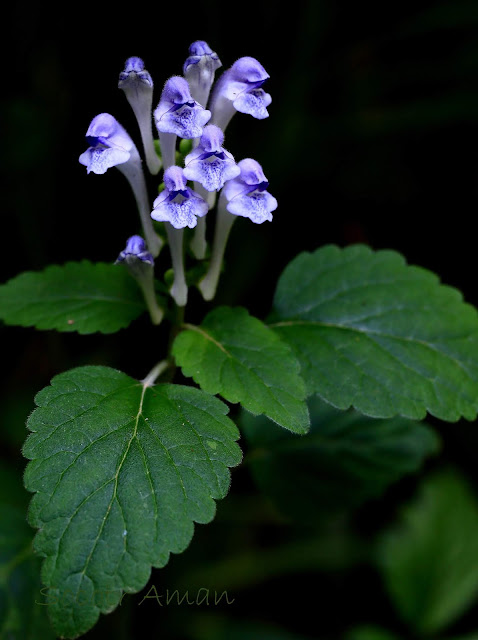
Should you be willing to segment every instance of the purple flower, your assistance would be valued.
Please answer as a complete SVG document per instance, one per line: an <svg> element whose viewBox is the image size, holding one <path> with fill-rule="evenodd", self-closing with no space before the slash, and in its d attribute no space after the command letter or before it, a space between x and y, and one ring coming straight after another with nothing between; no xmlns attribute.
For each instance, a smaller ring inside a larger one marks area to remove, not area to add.
<svg viewBox="0 0 478 640"><path fill-rule="evenodd" d="M140 261L148 264L152 266L154 265L154 260L152 255L148 251L144 239L138 235L132 235L127 241L126 248L122 251L120 253L115 263L128 262L135 262Z"/></svg>
<svg viewBox="0 0 478 640"><path fill-rule="evenodd" d="M211 192L222 188L225 182L238 176L240 172L240 168L236 164L232 155L222 147L224 140L224 134L220 128L214 125L207 125L204 129L203 135L201 136L199 144L191 153L186 156L184 174L187 179L200 183L206 190Z"/></svg>
<svg viewBox="0 0 478 640"><path fill-rule="evenodd" d="M126 91L128 88L133 88L137 91L142 89L142 85L151 89L153 88L153 82L151 76L148 71L145 70L145 66L143 60L138 57L131 57L126 60L124 71L120 72L118 87Z"/></svg>
<svg viewBox="0 0 478 640"><path fill-rule="evenodd" d="M267 220L272 221L272 213L278 206L277 200L267 191L269 184L263 172L261 165L253 159L247 158L238 163L241 171L240 176L226 183L222 192L227 201L227 210L234 215L246 217L250 218L254 223L260 224Z"/></svg>
<svg viewBox="0 0 478 640"><path fill-rule="evenodd" d="M191 95L188 83L183 77L178 76L174 76L167 81L165 85L157 108L154 113L156 125L159 132L175 134L183 138L189 139L201 137L204 125L208 122L211 116L211 112L203 108L199 103L195 101Z"/></svg>
<svg viewBox="0 0 478 640"><path fill-rule="evenodd" d="M189 48L189 56L186 60L183 67L183 72L184 76L188 82L192 96L200 104L205 107L208 99L211 87L214 81L215 71L222 65L216 53L212 51L208 44L204 41L195 41Z"/></svg>
<svg viewBox="0 0 478 640"><path fill-rule="evenodd" d="M95 117L92 121L86 133L86 139L90 146L79 158L79 162L86 167L88 173L92 172L98 174L103 174L111 167L126 163L131 158L131 153L135 147L133 142L129 135L122 126L118 123L114 117L107 113L102 113Z"/></svg>
<svg viewBox="0 0 478 640"><path fill-rule="evenodd" d="M197 223L197 216L202 217L208 212L208 204L197 193L187 186L187 181L182 168L174 165L165 170L164 179L165 188L154 201L151 216L154 220L168 222L176 229L181 229L187 226L191 228L195 227Z"/></svg>
<svg viewBox="0 0 478 640"><path fill-rule="evenodd" d="M137 57L131 57L126 60L124 71L120 73L118 87L124 91L125 95L135 114L140 131L147 165L150 172L155 175L159 172L161 166L161 162L155 150L152 129L152 120L151 116L152 110L153 88L153 82L149 73L145 69L143 60Z"/></svg>
<svg viewBox="0 0 478 640"><path fill-rule="evenodd" d="M262 66L254 57L244 57L237 60L220 78L214 90L211 101L211 110L213 114L213 122L224 129L235 111L249 114L258 119L263 119L268 117L267 107L271 104L271 96L262 89L262 85L270 77Z"/></svg>

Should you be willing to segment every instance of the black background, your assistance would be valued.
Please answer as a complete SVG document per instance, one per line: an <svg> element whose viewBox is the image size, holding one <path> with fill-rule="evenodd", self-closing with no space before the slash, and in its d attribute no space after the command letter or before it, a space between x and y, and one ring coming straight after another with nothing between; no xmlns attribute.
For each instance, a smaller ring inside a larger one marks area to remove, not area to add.
<svg viewBox="0 0 478 640"><path fill-rule="evenodd" d="M272 76L264 88L273 96L268 119L260 122L238 113L226 131L226 147L236 158L253 157L261 163L279 205L272 222L258 226L241 219L233 230L218 302L244 305L261 318L268 314L276 280L286 263L299 252L328 243L366 242L374 249L390 248L402 252L409 262L436 271L445 283L461 289L468 301L478 306L476 231L478 192L478 4L472 0L444 0L440 2L335 2L322 0L282 4L271 2L229 4L211 1L193 4L161 2L118 7L15 3L8 8L4 23L0 157L2 178L0 271L2 282L22 271L73 260L114 261L128 236L139 231L134 199L123 176L112 168L105 176L88 175L77 159L85 147L84 135L93 116L110 111L138 141L134 119L116 80L127 56L142 56L155 82L155 104L165 79L181 72L190 42L204 38L220 56L225 69L241 56L255 56ZM162 337L141 318L131 329L112 336L84 336L2 327L2 439L4 455L21 468L19 449L25 435L24 422L33 405L31 396L57 373L79 364L108 364L141 379L161 356ZM266 607L263 592L243 612L275 619L291 629L299 602L303 621L315 608L316 598L308 583L300 598L293 598L294 585L279 584L278 590L291 598L291 607ZM475 475L474 436L466 424L445 436L451 456ZM332 593L323 624L332 631L351 620L359 607L351 596ZM201 319L206 307L192 291L189 320ZM238 471L238 492L249 490L248 479ZM331 605L345 597L347 614ZM312 627L304 622L296 629L316 635ZM159 270L169 268L165 251Z"/></svg>

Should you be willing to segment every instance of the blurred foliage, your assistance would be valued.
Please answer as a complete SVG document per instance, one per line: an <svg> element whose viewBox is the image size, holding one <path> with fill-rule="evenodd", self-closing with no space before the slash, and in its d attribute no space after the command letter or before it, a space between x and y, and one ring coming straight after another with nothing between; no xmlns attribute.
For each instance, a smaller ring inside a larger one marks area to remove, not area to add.
<svg viewBox="0 0 478 640"><path fill-rule="evenodd" d="M398 417L390 420L373 419L354 411L340 411L327 404L318 397L312 397L309 402L312 429L304 436L296 436L286 432L264 417L253 417L246 412L242 412L240 423L249 444L253 447L246 460L258 485L272 500L282 514L291 522L319 523L334 514L349 510L384 493L387 487L405 475L418 470L426 457L437 452L438 442L435 433L424 424Z"/></svg>
<svg viewBox="0 0 478 640"><path fill-rule="evenodd" d="M404 620L420 634L427 635L443 630L459 617L478 597L478 506L475 497L456 470L428 477L413 503L404 509L399 524L384 535L379 548L379 563L390 595Z"/></svg>

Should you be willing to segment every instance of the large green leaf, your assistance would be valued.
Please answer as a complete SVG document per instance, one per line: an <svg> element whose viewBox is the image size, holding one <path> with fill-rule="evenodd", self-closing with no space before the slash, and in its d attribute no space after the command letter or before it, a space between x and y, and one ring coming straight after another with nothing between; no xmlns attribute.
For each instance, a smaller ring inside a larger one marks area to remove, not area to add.
<svg viewBox="0 0 478 640"><path fill-rule="evenodd" d="M292 346L301 364L309 395L316 393L338 408L345 409L351 406L368 415L376 417L391 417L398 414L412 419L422 419L427 411L443 420L456 421L462 416L470 420L475 419L478 408L478 313L472 306L463 303L461 294L455 289L440 284L437 276L423 269L406 265L402 256L392 251L374 252L364 246L357 245L342 249L328 245L312 253L302 253L288 265L280 278L274 300L273 329Z"/></svg>
<svg viewBox="0 0 478 640"><path fill-rule="evenodd" d="M416 499L404 509L399 522L384 535L379 546L379 563L388 589L398 610L406 622L421 634L435 634L450 624L472 604L478 602L478 502L460 475L450 472L433 475L421 489Z"/></svg>
<svg viewBox="0 0 478 640"><path fill-rule="evenodd" d="M254 414L264 414L282 426L294 432L305 433L310 425L305 398L305 386L299 375L299 364L288 345L259 320L249 315L244 308L221 307L209 313L199 327L188 325L188 329L179 334L173 346L173 354L185 376L190 376L206 391L212 394L220 394L227 400L234 403L240 402L246 409Z"/></svg>
<svg viewBox="0 0 478 640"><path fill-rule="evenodd" d="M136 283L125 268L112 264L83 262L71 262L61 266L53 265L40 272L24 272L0 287L0 318L10 325L34 326L38 329L54 329L65 332L76 331L84 335L95 332L112 333L127 326L145 310L145 306L141 291Z"/></svg>
<svg viewBox="0 0 478 640"><path fill-rule="evenodd" d="M254 418L243 412L241 418L241 426L252 449L247 458L254 478L263 492L268 495L283 514L291 519L309 522L320 522L327 514L356 506L368 499L379 496L389 485L420 467L425 457L437 451L438 441L433 431L425 425L399 417L384 420L371 418L352 410L340 411L325 403L316 396L308 400L311 419L311 431L303 437L288 433L264 418Z"/></svg>
<svg viewBox="0 0 478 640"><path fill-rule="evenodd" d="M48 587L49 613L58 633L71 639L85 632L95 624L100 612L109 612L117 606L123 592L135 592L143 588L149 578L151 567L162 567L167 563L170 552L180 553L187 547L193 534L193 522L207 523L215 516L215 500L227 494L230 480L229 467L239 463L242 455L235 441L239 435L235 426L226 415L228 409L222 402L198 389L176 385L147 386L118 371L104 367L81 367L55 377L36 397L37 408L29 418L28 426L32 433L25 444L24 455L31 460L25 472L25 487L36 493L31 502L28 520L39 530L35 539L35 550L45 557L42 578Z"/></svg>

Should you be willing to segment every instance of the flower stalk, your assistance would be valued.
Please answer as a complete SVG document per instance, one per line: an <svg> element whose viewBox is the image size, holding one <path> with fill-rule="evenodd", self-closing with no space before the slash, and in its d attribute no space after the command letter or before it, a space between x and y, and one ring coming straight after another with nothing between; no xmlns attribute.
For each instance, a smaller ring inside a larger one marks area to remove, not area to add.
<svg viewBox="0 0 478 640"><path fill-rule="evenodd" d="M215 228L211 257L208 271L198 286L204 300L209 301L213 299L216 293L226 246L232 227L236 217L228 212L226 207L227 201L222 192L218 204Z"/></svg>

